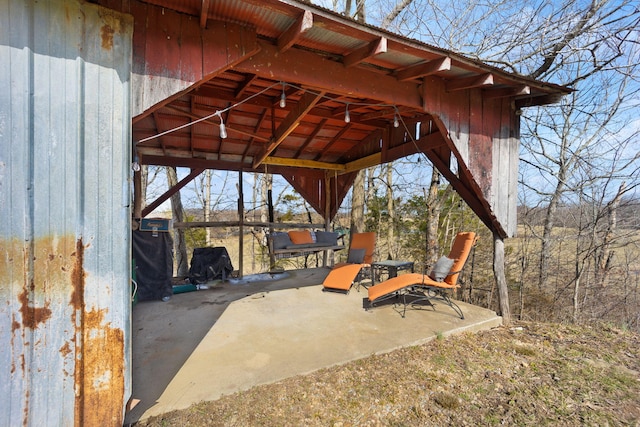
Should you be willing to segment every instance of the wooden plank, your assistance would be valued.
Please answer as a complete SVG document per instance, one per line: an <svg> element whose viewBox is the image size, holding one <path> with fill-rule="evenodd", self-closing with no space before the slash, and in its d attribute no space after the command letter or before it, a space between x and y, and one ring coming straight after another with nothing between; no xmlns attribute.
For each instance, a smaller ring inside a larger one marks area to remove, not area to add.
<svg viewBox="0 0 640 427"><path fill-rule="evenodd" d="M204 29L206 26L208 17L208 13L211 2L211 0L202 0L201 10L200 15L200 27Z"/></svg>
<svg viewBox="0 0 640 427"><path fill-rule="evenodd" d="M493 85L493 74L487 73L479 76L473 76L465 78L460 78L452 80L448 80L445 85L447 92L451 92Z"/></svg>
<svg viewBox="0 0 640 427"><path fill-rule="evenodd" d="M309 92L305 92L302 96L299 101L280 124L275 132L275 134L272 142L268 144L265 150L261 155L256 157L253 162L253 167L256 168L263 162L266 157L270 155L299 124L302 117L324 96L324 92L317 93Z"/></svg>
<svg viewBox="0 0 640 427"><path fill-rule="evenodd" d="M261 163L267 165L275 165L291 167L295 167L326 170L345 171L346 167L344 165L333 163L321 162L313 160L309 160L290 158L292 159L273 157L269 156Z"/></svg>
<svg viewBox="0 0 640 427"><path fill-rule="evenodd" d="M526 95L530 95L530 86L525 85L521 85L514 88L501 88L497 89L489 88L484 90L484 97L488 99L497 98L510 97L508 98Z"/></svg>
<svg viewBox="0 0 640 427"><path fill-rule="evenodd" d="M362 62L367 59L379 54L387 52L387 38L383 37L380 37L357 49L345 56L343 60L344 65L348 68L358 64Z"/></svg>
<svg viewBox="0 0 640 427"><path fill-rule="evenodd" d="M277 44L279 52L283 52L292 47L303 34L313 27L313 13L309 10L305 10L286 31L278 37Z"/></svg>
<svg viewBox="0 0 640 427"><path fill-rule="evenodd" d="M341 173L349 173L354 172L370 167L380 165L382 157L382 153L376 153L369 156L350 162L345 165L345 170Z"/></svg>
<svg viewBox="0 0 640 427"><path fill-rule="evenodd" d="M319 88L338 94L348 96L375 99L382 103L401 105L417 108L422 108L422 99L416 83L410 82L400 82L393 77L367 70L360 70L356 73L346 72L343 64L336 62L313 53L293 48L282 53L278 52L276 47L262 40L258 42L261 50L233 68L239 72L254 73L262 77L287 81L304 81L307 86ZM274 61L277 56L278 60Z"/></svg>
<svg viewBox="0 0 640 427"><path fill-rule="evenodd" d="M393 75L400 81L405 81L423 77L443 71L448 71L451 67L451 57L444 57L442 58L429 61L398 71Z"/></svg>
<svg viewBox="0 0 640 427"><path fill-rule="evenodd" d="M279 229L302 228L323 228L325 224L311 223L281 223L259 222L250 222L246 221L242 223L248 227L255 227ZM177 222L173 223L173 228L202 228L209 227L214 228L235 227L239 227L240 223L239 219L234 221L211 221L203 222L205 221L196 222Z"/></svg>
<svg viewBox="0 0 640 427"><path fill-rule="evenodd" d="M480 90L469 91L470 106L469 125L469 135L468 148L469 152L468 161L468 166L484 197L491 203L491 194L493 166L493 156L492 147L493 143L491 135L493 135L499 131L500 111L493 108L483 108L483 99ZM487 101L488 104L495 105L495 102Z"/></svg>
<svg viewBox="0 0 640 427"><path fill-rule="evenodd" d="M153 6L140 7L134 1L131 11L134 15L133 88L132 122L137 123L156 110L166 105L210 79L232 67L237 63L249 57L258 50L257 35L254 30L234 24L217 21L210 21L207 29L200 28L197 22L181 14Z"/></svg>
<svg viewBox="0 0 640 427"><path fill-rule="evenodd" d="M141 217L145 217L173 195L200 174L205 169L195 169L188 175L180 181L174 186L168 190L162 195L160 196L153 202L143 209Z"/></svg>

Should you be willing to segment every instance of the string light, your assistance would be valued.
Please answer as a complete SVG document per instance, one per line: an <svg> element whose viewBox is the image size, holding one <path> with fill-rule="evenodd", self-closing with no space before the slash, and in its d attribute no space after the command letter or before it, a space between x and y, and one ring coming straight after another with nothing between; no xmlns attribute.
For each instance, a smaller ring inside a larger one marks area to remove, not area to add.
<svg viewBox="0 0 640 427"><path fill-rule="evenodd" d="M286 106L286 101L285 88L285 84L283 81L282 86L282 91L280 99L279 105L281 108L285 108Z"/></svg>
<svg viewBox="0 0 640 427"><path fill-rule="evenodd" d="M220 117L220 138L227 138L227 131L222 116L222 114L233 109L270 90L279 85L283 86L280 97L279 104L281 108L286 107L286 95L285 90L286 86L290 86L304 92L319 94L302 87L281 81L273 84L253 94L245 99L216 112L176 127L148 137L138 140L138 143L142 143L191 126L210 119L215 116ZM393 107L395 111L394 115L393 126L397 128L400 124L401 117L399 117L398 110L395 105L382 103L373 103L345 102L322 94L321 97L334 102L345 103L345 110L344 123L350 123L351 119L349 109L350 104L361 106L369 107L373 106L378 107Z"/></svg>
<svg viewBox="0 0 640 427"><path fill-rule="evenodd" d="M227 134L226 127L223 120L221 113L222 112L217 112L217 114L219 117L220 118L219 133L220 138L223 139L227 138Z"/></svg>
<svg viewBox="0 0 640 427"><path fill-rule="evenodd" d="M132 164L132 170L135 172L139 172L141 169L139 162L138 156L136 155Z"/></svg>

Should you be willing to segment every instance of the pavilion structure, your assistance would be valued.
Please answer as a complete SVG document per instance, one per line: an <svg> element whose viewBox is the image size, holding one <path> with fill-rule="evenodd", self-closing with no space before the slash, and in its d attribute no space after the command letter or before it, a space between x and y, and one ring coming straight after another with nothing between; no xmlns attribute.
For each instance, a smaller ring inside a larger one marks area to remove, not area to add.
<svg viewBox="0 0 640 427"><path fill-rule="evenodd" d="M122 425L131 390L131 217L142 218L205 169L281 174L329 224L360 170L423 152L494 235L494 257L503 319L508 320L508 300L503 271L504 239L515 235L520 115L522 108L552 104L570 92L568 88L523 77L430 45L357 22L302 0L0 0L0 228L0 323L3 367L0 377L5 397L0 404L0 425ZM190 168L188 176L143 210L139 173L131 173L134 163ZM133 207L129 188L134 179Z"/></svg>

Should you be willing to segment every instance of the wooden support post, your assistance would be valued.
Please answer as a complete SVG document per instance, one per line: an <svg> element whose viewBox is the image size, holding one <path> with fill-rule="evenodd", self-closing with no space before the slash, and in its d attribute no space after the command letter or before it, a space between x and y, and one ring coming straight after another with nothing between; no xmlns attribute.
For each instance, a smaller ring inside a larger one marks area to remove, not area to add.
<svg viewBox="0 0 640 427"><path fill-rule="evenodd" d="M329 231L330 225L330 220L331 198L331 180L329 175L329 171L326 171L324 179L325 189L325 210L324 214L325 226L325 231ZM328 255L328 251L323 251L323 266L327 266Z"/></svg>
<svg viewBox="0 0 640 427"><path fill-rule="evenodd" d="M498 289L500 312L503 319L503 325L508 325L511 323L508 290L505 274L505 258L504 241L498 234L494 232L494 255L493 266L494 274Z"/></svg>
<svg viewBox="0 0 640 427"><path fill-rule="evenodd" d="M143 197L142 192L142 175L141 170L137 170L139 171L134 171L134 179L133 183L134 187L133 208L133 218L142 218L142 207L144 195Z"/></svg>
<svg viewBox="0 0 640 427"><path fill-rule="evenodd" d="M238 187L239 193L238 204L239 226L239 277L243 277L243 271L244 237L244 210L243 187L243 176L242 171L239 171L239 182Z"/></svg>
<svg viewBox="0 0 640 427"><path fill-rule="evenodd" d="M271 235L274 231L273 222L274 224L274 210L272 196L272 189L267 189L267 197L268 219L269 224L268 231L267 243L271 248L270 244L269 239L271 239ZM271 249L269 249L270 263L269 267L270 271L274 269L276 262L275 255Z"/></svg>

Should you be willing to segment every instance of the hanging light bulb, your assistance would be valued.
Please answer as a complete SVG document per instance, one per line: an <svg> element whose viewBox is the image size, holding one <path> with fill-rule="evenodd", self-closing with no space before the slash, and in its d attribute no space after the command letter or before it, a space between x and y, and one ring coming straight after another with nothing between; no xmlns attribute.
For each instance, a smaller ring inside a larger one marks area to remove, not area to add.
<svg viewBox="0 0 640 427"><path fill-rule="evenodd" d="M393 126L396 128L399 127L399 123L398 116L397 114L394 114Z"/></svg>
<svg viewBox="0 0 640 427"><path fill-rule="evenodd" d="M132 164L132 170L135 172L139 172L141 169L138 159L138 156L135 156L134 160Z"/></svg>
<svg viewBox="0 0 640 427"><path fill-rule="evenodd" d="M227 134L226 127L223 120L222 116L219 114L218 114L220 118L219 135L221 139L223 139L227 138Z"/></svg>
<svg viewBox="0 0 640 427"><path fill-rule="evenodd" d="M348 109L349 105L347 104L346 106L344 120L345 123L350 123L350 114Z"/></svg>
<svg viewBox="0 0 640 427"><path fill-rule="evenodd" d="M286 107L286 103L285 86L283 82L283 84L282 91L280 99L279 105L281 108L285 108Z"/></svg>

